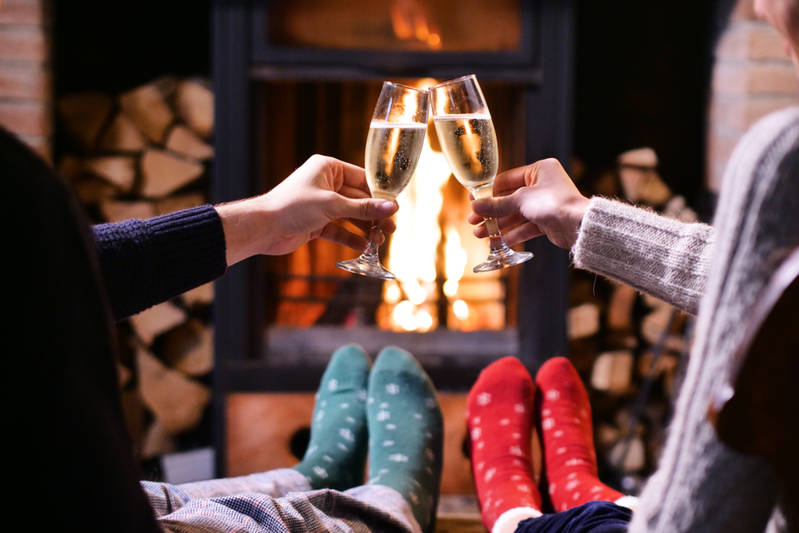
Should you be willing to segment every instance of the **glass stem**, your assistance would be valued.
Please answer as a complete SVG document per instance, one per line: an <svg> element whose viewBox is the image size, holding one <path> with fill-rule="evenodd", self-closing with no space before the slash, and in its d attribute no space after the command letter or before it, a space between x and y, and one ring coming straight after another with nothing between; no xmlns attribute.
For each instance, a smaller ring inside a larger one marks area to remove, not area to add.
<svg viewBox="0 0 799 533"><path fill-rule="evenodd" d="M493 218L484 218L489 235L490 252L498 252L506 249L507 247L501 235L497 220Z"/></svg>
<svg viewBox="0 0 799 533"><path fill-rule="evenodd" d="M381 219L372 221L372 225L370 230L369 241L366 248L363 253L362 257L371 261L378 261L379 238L382 231L383 219Z"/></svg>

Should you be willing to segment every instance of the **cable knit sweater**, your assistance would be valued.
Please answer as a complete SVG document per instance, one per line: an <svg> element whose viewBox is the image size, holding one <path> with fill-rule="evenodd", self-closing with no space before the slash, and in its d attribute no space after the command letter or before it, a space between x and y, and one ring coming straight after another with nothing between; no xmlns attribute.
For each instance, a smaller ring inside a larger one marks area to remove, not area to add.
<svg viewBox="0 0 799 533"><path fill-rule="evenodd" d="M719 442L705 415L712 393L728 375L730 357L741 337L747 313L772 273L791 250L799 246L799 108L786 109L762 119L742 138L727 166L713 226L681 223L642 209L599 198L592 199L573 250L575 266L614 278L698 316L695 339L686 375L658 469L645 486L630 531L666 533L690 532L747 533L764 531L777 499L777 480L763 460L734 453Z"/></svg>

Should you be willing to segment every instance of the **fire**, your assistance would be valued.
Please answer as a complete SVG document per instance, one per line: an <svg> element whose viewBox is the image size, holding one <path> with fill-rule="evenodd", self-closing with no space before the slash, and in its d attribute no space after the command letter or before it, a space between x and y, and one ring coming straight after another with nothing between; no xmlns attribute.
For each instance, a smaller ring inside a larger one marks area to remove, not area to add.
<svg viewBox="0 0 799 533"><path fill-rule="evenodd" d="M453 211L450 199L445 210L445 191L450 181L451 170L442 152L432 147L431 140L434 130L431 123L417 169L407 188L397 199L401 207L396 216L397 229L391 238L386 266L398 279L384 283L382 307L378 317L381 327L397 331L428 331L439 326L439 305L446 305L447 325L451 328L466 330L485 328L497 329L504 326L504 304L494 302L471 305L466 301L502 300L503 296L498 273L482 274L477 278L469 279L468 287L462 285L467 266L483 260L488 252L487 242L475 239L467 222L468 206L465 190L458 185L455 190L462 195L463 205ZM435 84L435 80L420 80L416 87L425 88Z"/></svg>
<svg viewBox="0 0 799 533"><path fill-rule="evenodd" d="M390 14L394 33L401 40L415 40L425 43L427 47L433 50L439 50L442 46L442 39L439 30L428 22L427 8L415 0L397 0L391 4Z"/></svg>

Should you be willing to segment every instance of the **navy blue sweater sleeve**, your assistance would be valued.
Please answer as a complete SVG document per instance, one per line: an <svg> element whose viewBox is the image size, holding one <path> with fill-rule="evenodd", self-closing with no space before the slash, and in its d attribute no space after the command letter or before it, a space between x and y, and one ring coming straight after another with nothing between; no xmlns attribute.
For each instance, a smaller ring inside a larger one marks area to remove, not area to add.
<svg viewBox="0 0 799 533"><path fill-rule="evenodd" d="M145 220L136 219L118 223L112 223L93 226L103 279L117 320L130 316L191 289L220 277L226 270L225 242L221 219L213 206L207 205Z"/></svg>

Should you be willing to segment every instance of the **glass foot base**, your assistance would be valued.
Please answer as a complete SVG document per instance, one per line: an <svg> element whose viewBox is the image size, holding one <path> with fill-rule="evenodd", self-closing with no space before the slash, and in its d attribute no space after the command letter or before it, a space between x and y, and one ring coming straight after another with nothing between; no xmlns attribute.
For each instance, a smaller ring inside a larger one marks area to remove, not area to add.
<svg viewBox="0 0 799 533"><path fill-rule="evenodd" d="M356 259L336 262L336 266L349 272L383 280L392 280L396 279L395 275L386 269L376 260L372 261L362 256Z"/></svg>
<svg viewBox="0 0 799 533"><path fill-rule="evenodd" d="M507 247L503 249L495 250L491 252L487 260L474 267L473 272L476 273L488 272L517 265L530 260L534 255L530 252L516 252Z"/></svg>

